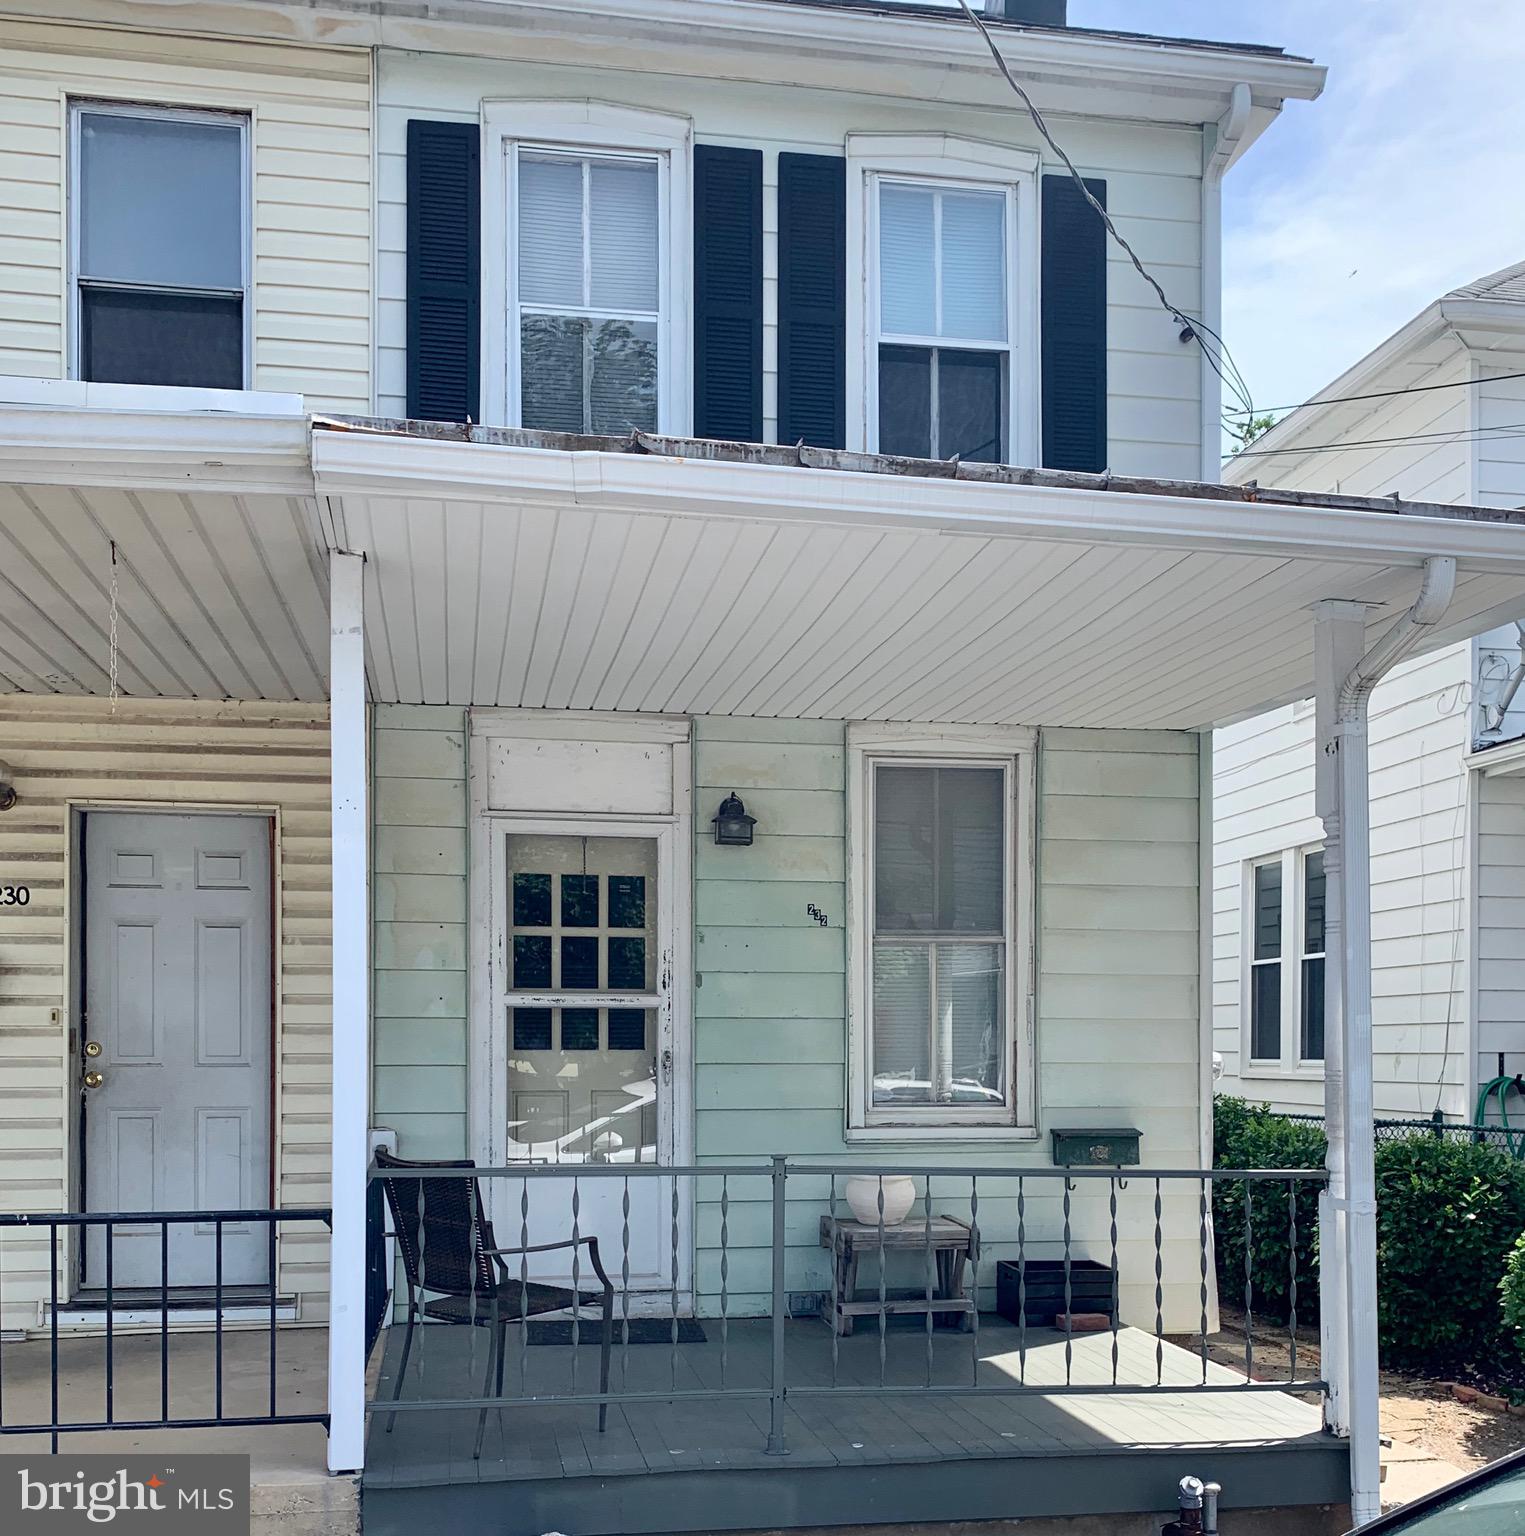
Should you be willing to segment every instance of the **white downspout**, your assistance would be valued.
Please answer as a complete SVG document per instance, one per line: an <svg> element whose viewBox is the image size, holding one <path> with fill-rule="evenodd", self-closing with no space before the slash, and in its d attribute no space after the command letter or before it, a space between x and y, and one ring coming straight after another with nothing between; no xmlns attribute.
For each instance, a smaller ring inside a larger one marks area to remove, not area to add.
<svg viewBox="0 0 1525 1536"><path fill-rule="evenodd" d="M1214 333L1222 334L1222 191L1222 178L1243 134L1251 110L1251 92L1248 84L1240 83L1233 87L1229 109L1215 125L1204 125L1204 163L1201 184L1201 260L1202 318ZM1206 337L1199 357L1201 413L1201 480L1215 484L1221 482L1222 399L1220 379L1207 355L1206 346L1214 344Z"/></svg>
<svg viewBox="0 0 1525 1536"><path fill-rule="evenodd" d="M1426 559L1419 594L1410 609L1363 655L1364 610L1360 604L1337 602L1316 605L1319 754L1315 789L1325 828L1326 919L1326 1016L1337 1025L1326 1037L1326 1120L1330 1177L1321 1254L1325 1307L1335 1311L1325 1330L1325 1373L1333 1388L1330 1416L1334 1429L1349 1428L1352 1518L1359 1527L1380 1514L1375 1188L1372 1083L1370 823L1367 709L1373 688L1445 614L1455 590L1456 562L1451 556Z"/></svg>

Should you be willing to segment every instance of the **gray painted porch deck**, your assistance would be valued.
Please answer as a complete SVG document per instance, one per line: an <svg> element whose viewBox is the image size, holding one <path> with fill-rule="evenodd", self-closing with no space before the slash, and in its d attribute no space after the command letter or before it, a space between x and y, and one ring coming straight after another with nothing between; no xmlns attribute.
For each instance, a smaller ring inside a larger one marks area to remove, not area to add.
<svg viewBox="0 0 1525 1536"><path fill-rule="evenodd" d="M1146 1397L1111 1393L1067 1397L795 1395L785 1410L788 1456L766 1454L769 1405L765 1397L611 1405L607 1432L598 1433L596 1406L525 1405L490 1414L482 1458L472 1458L477 1412L401 1412L390 1435L380 1411L372 1416L364 1481L367 1536L417 1535L418 1523L458 1517L511 1536L694 1531L1171 1510L1178 1478L1189 1473L1223 1483L1226 1508L1339 1504L1345 1499L1347 1467L1344 1446L1323 1434L1318 1407L1283 1393L1181 1391ZM722 1346L719 1321L706 1319L707 1342L631 1346L624 1377L617 1325L611 1388L636 1392L720 1387ZM487 1363L486 1331L439 1327L425 1336L422 1374L410 1363L404 1398L456 1398L476 1395ZM571 1392L571 1346L532 1346L522 1356L511 1330L506 1391L546 1393ZM792 1388L832 1386L832 1338L820 1321L800 1320L786 1328L786 1379ZM767 1321L730 1323L724 1378L731 1389L766 1388L770 1346ZM980 1385L1018 1379L1019 1330L996 1318L982 1318L977 1347ZM838 1386L876 1386L880 1379L878 1330L864 1325L839 1345ZM887 1335L885 1380L913 1387L928 1379L925 1334L898 1326ZM1027 1384L1053 1387L1065 1381L1065 1339L1050 1330L1028 1329ZM936 1331L931 1376L934 1386L967 1385L973 1366L970 1335ZM1156 1381L1156 1339L1126 1327L1118 1333L1119 1382ZM1112 1339L1108 1333L1073 1340L1072 1381L1110 1385ZM1163 1380L1183 1388L1203 1380L1200 1358L1167 1342L1163 1347ZM598 1350L586 1344L578 1352L577 1391L597 1391ZM401 1329L387 1342L377 1400L391 1397ZM1208 1381L1226 1385L1244 1378L1209 1364Z"/></svg>

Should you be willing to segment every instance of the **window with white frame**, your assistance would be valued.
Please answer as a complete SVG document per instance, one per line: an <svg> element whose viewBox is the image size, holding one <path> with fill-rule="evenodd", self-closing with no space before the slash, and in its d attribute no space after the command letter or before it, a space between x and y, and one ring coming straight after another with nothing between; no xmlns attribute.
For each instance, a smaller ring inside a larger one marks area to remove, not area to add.
<svg viewBox="0 0 1525 1536"><path fill-rule="evenodd" d="M1008 312L1008 238L1012 197L1008 190L876 177L878 308L877 348L878 450L921 458L1000 462L1008 456L1011 327Z"/></svg>
<svg viewBox="0 0 1525 1536"><path fill-rule="evenodd" d="M858 134L848 135L848 242L862 257L847 263L849 446L916 457L994 462L1034 462L1037 448L1037 156L1028 150L950 135Z"/></svg>
<svg viewBox="0 0 1525 1536"><path fill-rule="evenodd" d="M73 104L73 167L71 207L75 376L87 381L237 389L247 384L249 305L247 118L236 114L102 103Z"/></svg>
<svg viewBox="0 0 1525 1536"><path fill-rule="evenodd" d="M688 423L689 168L690 124L677 116L597 103L489 102L485 110L489 140L501 151L502 181L484 205L487 390L485 408L492 418L529 429L617 436L636 430L682 434Z"/></svg>
<svg viewBox="0 0 1525 1536"><path fill-rule="evenodd" d="M1247 866L1245 939L1246 965L1245 1004L1247 1057L1253 1067L1281 1070L1324 1061L1325 878L1323 849L1301 848L1253 861Z"/></svg>
<svg viewBox="0 0 1525 1536"><path fill-rule="evenodd" d="M1023 882L1018 817L1025 812L1025 753L939 751L936 742L904 746L890 739L854 751L854 982L852 1004L855 1074L854 1124L871 1128L1017 1125L1028 1054L1018 1048L1026 1015L1027 971L1019 957Z"/></svg>

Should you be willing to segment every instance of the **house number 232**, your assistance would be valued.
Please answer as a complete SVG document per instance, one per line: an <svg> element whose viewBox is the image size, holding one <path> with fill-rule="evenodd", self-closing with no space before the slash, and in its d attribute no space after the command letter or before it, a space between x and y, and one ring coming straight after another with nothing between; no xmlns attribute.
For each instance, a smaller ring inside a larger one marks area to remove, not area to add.
<svg viewBox="0 0 1525 1536"><path fill-rule="evenodd" d="M30 898L30 889L25 886L0 885L0 907L19 906L25 906L29 904Z"/></svg>

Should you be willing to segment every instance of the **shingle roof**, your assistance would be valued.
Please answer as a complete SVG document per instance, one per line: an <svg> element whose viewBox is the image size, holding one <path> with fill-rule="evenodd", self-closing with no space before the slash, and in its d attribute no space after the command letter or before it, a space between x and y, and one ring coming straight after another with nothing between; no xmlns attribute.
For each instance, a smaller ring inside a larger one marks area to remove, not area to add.
<svg viewBox="0 0 1525 1536"><path fill-rule="evenodd" d="M1296 62L1308 62L1300 56L1286 54L1284 48L1266 44L1218 41L1068 25L1064 27L1045 27L1033 23L1009 21L993 16L982 16L992 28L1070 33L1164 46L1216 51L1223 50L1291 59ZM966 24L958 6L931 0L771 0L771 3L801 5L811 7L865 11L889 17L909 17Z"/></svg>
<svg viewBox="0 0 1525 1536"><path fill-rule="evenodd" d="M1459 299L1477 299L1508 303L1525 303L1525 260L1452 290L1445 297Z"/></svg>

